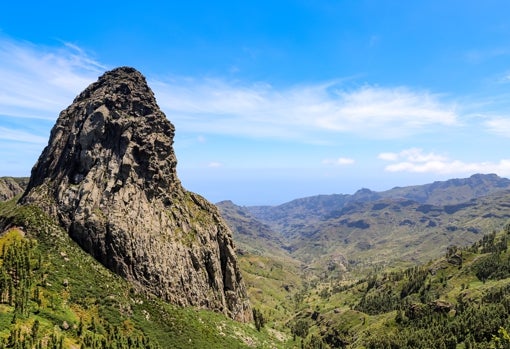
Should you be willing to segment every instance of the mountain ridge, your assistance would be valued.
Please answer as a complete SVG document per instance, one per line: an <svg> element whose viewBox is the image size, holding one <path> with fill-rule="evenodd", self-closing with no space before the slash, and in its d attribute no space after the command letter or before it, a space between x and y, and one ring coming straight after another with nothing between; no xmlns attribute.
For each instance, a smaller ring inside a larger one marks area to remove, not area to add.
<svg viewBox="0 0 510 349"><path fill-rule="evenodd" d="M380 199L394 199L398 198L405 199L409 199L420 203L437 205L456 204L466 201L505 189L510 189L510 179L500 177L494 174L475 174L467 178L455 178L444 181L438 181L422 185L416 185L401 187L395 187L391 189L377 192L366 188L360 189L353 194L324 194L295 199L279 205L273 206L261 205L263 206L245 206L257 217L266 221L278 219L279 216L284 216L286 210L291 210L297 207L301 207L310 206L310 210L321 212L333 206L337 209L351 202L355 202L372 201ZM265 215L271 215L266 218Z"/></svg>
<svg viewBox="0 0 510 349"><path fill-rule="evenodd" d="M332 263L344 268L358 264L389 263L403 263L409 265L437 257L451 245L463 246L475 242L483 231L500 228L510 217L505 202L510 199L510 180L493 175L478 174L464 179L455 179L418 186L400 187L381 192L362 189L352 195L341 194L321 195L298 199L278 206L246 206L236 208L244 211L246 216L267 226L273 236L281 241L280 248L306 264L321 264L323 269ZM231 225L236 237L244 234L235 225ZM224 218L230 223L229 212L224 211L219 203Z"/></svg>

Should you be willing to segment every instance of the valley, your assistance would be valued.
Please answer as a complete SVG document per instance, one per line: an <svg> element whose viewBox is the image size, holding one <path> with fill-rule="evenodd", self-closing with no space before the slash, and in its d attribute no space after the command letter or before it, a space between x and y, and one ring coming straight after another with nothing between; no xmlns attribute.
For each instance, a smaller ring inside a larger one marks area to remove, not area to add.
<svg viewBox="0 0 510 349"><path fill-rule="evenodd" d="M229 202L217 203L222 213L233 230L251 301L278 329L290 331L294 338L307 348L488 348L507 345L506 328L508 309L502 307L509 298L510 281L507 267L510 256L507 252L509 211L508 180L492 175L476 175L469 178L435 183L431 185L395 189L380 193L364 190L352 195L324 195L300 199L275 207L241 207ZM500 270L489 279L481 275L488 266ZM378 241L366 247L361 241ZM428 191L428 197L413 195ZM282 270L292 274L282 276Z"/></svg>
<svg viewBox="0 0 510 349"><path fill-rule="evenodd" d="M85 254L52 219L36 208L18 208L13 198L0 204L4 225L13 226L1 236L3 277L1 322L5 328L0 334L5 348L14 343L32 343L43 348L106 347L99 343L111 343L110 347L179 348L189 347L204 348L213 342L217 348L253 347L258 348L485 348L504 347L508 342L507 328L510 299L509 234L507 206L509 195L505 186L492 191L500 177L476 175L475 180L486 179L486 194L468 198L467 202L449 201L447 205L413 201L409 198L364 198L342 197L340 205L330 203L337 195L299 199L279 207L240 207L231 202L218 203L221 213L233 231L236 248L248 295L258 322L244 325L211 311L177 307L140 293ZM8 280L17 272L10 269L8 248L29 246L29 268L26 272L33 280L26 284L18 282L19 291L9 291ZM361 239L397 239L393 244L379 243L368 249L359 246ZM305 232L327 226L337 226L334 234L330 232L310 234ZM395 224L384 229L379 217L390 217ZM436 221L437 225L419 224L424 214ZM349 236L355 242L350 246L336 236ZM28 299L19 302L24 287L28 287ZM347 224L340 221L355 222L364 219L369 224ZM423 248L429 238L436 248ZM410 242L405 248L399 245L403 241ZM376 226L381 235L372 235ZM37 320L37 335L32 332ZM399 224L406 218L410 223Z"/></svg>
<svg viewBox="0 0 510 349"><path fill-rule="evenodd" d="M428 185L396 188L383 192L374 192L364 188L352 195L322 195L294 200L278 206L240 207L231 202L221 202L217 204L236 236L236 241L247 244L253 247L265 240L266 247L273 253L285 252L307 265L321 269L336 268L344 269L358 267L412 266L438 257L450 246L465 246L478 241L483 234L502 227L510 218L509 204L510 190L510 180L493 175L474 175L469 178L438 182Z"/></svg>

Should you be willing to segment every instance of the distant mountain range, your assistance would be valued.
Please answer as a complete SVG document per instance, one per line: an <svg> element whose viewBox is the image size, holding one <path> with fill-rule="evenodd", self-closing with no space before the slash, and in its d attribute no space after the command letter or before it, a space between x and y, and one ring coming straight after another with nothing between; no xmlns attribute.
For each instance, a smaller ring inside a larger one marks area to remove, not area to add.
<svg viewBox="0 0 510 349"><path fill-rule="evenodd" d="M320 195L296 199L278 206L239 206L230 201L223 201L216 204L233 232L236 245L240 253L246 252L292 258L308 265L323 267L332 263L346 267L350 265L399 262L410 263L422 262L440 255L451 245L465 246L478 240L481 235L500 228L510 219L510 180L493 174L476 174L468 178L434 182L429 184L395 188L379 192L363 188L351 195L345 194ZM0 197L4 200L20 194L27 185L28 178L5 178L0 178Z"/></svg>
<svg viewBox="0 0 510 349"><path fill-rule="evenodd" d="M481 235L500 228L510 217L510 180L493 174L477 174L468 178L434 182L430 184L395 188L380 193L363 188L352 195L341 194L321 195L297 199L278 206L255 206L241 207L227 201L216 204L234 232L235 240L247 245L262 247L265 241L267 249L274 253L277 246L305 264L321 266L337 263L343 266L402 262L407 263L422 262L440 255L451 245L464 246L479 240Z"/></svg>

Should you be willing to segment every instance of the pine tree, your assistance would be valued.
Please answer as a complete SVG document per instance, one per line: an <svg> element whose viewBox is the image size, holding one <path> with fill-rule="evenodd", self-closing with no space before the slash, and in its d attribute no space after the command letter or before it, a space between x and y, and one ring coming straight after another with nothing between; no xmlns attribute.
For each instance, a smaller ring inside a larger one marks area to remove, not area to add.
<svg viewBox="0 0 510 349"><path fill-rule="evenodd" d="M39 320L36 319L31 329L31 336L34 341L38 340L37 339L38 334L39 330L39 326L40 326Z"/></svg>
<svg viewBox="0 0 510 349"><path fill-rule="evenodd" d="M256 329L259 331L263 328L266 322L266 321L261 311L255 308L253 308L253 316Z"/></svg>

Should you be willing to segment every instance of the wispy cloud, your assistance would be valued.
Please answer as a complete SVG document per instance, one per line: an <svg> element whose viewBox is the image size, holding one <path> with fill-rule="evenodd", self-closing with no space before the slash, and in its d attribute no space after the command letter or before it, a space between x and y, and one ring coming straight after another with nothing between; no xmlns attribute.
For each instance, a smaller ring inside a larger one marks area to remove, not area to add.
<svg viewBox="0 0 510 349"><path fill-rule="evenodd" d="M486 121L485 124L486 128L491 132L505 137L510 137L510 117L506 118L500 117L496 117Z"/></svg>
<svg viewBox="0 0 510 349"><path fill-rule="evenodd" d="M455 174L495 173L501 176L510 176L510 159L503 159L498 162L465 162L458 160L453 160L444 155L436 154L432 152L426 154L422 149L416 148L410 148L397 153L382 153L378 155L378 158L385 161L394 162L385 167L385 171L392 172L432 173L439 174L446 174L450 175Z"/></svg>
<svg viewBox="0 0 510 349"><path fill-rule="evenodd" d="M76 94L97 78L99 72L105 70L103 66L91 58L80 48L72 44L64 43L55 48L38 46L25 42L16 41L5 37L0 36L0 115L11 117L17 117L54 120L61 109L71 103Z"/></svg>
<svg viewBox="0 0 510 349"><path fill-rule="evenodd" d="M508 84L510 81L510 72L506 71L506 72L499 75L494 79L496 83L503 84Z"/></svg>
<svg viewBox="0 0 510 349"><path fill-rule="evenodd" d="M1 153L3 175L27 175L37 156L47 142L48 133L59 112L73 101L74 97L89 84L95 80L104 67L93 59L79 47L68 43L58 43L58 47L44 47L25 42L13 40L0 34L0 142L7 145L2 148Z"/></svg>
<svg viewBox="0 0 510 349"><path fill-rule="evenodd" d="M375 139L402 137L424 132L434 127L448 127L459 123L455 104L444 100L440 95L405 87L382 87L368 85L354 89L346 89L337 81L278 88L266 83L244 83L219 79L199 79L191 78L159 79L148 77L162 108L183 133L188 131L205 135L212 134L288 139L318 143L333 143L339 133L348 133ZM55 48L44 47L0 37L0 115L17 118L35 118L54 120L61 109L70 104L75 95L98 77L106 68L76 45L65 43Z"/></svg>
<svg viewBox="0 0 510 349"><path fill-rule="evenodd" d="M35 135L31 133L19 130L10 129L5 127L0 126L0 140L5 140L17 142L39 144L43 145L47 143L47 138Z"/></svg>
<svg viewBox="0 0 510 349"><path fill-rule="evenodd" d="M212 168L218 168L223 166L223 164L219 162L212 162L208 163L207 167Z"/></svg>
<svg viewBox="0 0 510 349"><path fill-rule="evenodd" d="M332 159L325 159L321 162L324 164L327 165L342 166L354 164L355 160L351 158L342 157L338 157L340 158Z"/></svg>
<svg viewBox="0 0 510 349"><path fill-rule="evenodd" d="M171 119L183 129L196 132L287 139L298 139L310 142L319 142L334 138L334 134L347 133L370 138L382 139L404 137L427 131L433 127L449 127L459 124L459 117L454 103L442 101L441 96L424 91L419 91L404 87L388 88L373 86L366 86L352 90L346 90L335 82L294 86L289 88L279 89L265 83L247 85L215 79L181 79L170 81L158 81L153 84L159 103Z"/></svg>

